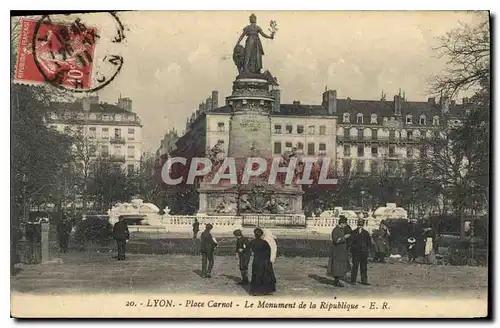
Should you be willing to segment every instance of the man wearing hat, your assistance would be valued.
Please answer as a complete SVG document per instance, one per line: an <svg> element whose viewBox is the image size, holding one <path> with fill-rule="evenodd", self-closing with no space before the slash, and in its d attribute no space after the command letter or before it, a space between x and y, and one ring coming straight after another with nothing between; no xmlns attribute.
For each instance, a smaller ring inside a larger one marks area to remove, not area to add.
<svg viewBox="0 0 500 328"><path fill-rule="evenodd" d="M370 235L364 228L365 223L365 219L359 219L357 224L357 228L351 232L350 244L352 257L351 284L356 284L357 279L358 267L360 268L361 272L361 283L365 285L369 285L367 277L367 264L370 251L372 243Z"/></svg>
<svg viewBox="0 0 500 328"><path fill-rule="evenodd" d="M212 228L213 228L212 224L206 224L205 231L201 235L200 240L201 238L201 244L200 251L202 255L202 278L211 278L211 272L213 268L214 262L214 255L215 249L218 244L216 240L212 237L211 232ZM208 261L208 267L206 266Z"/></svg>
<svg viewBox="0 0 500 328"><path fill-rule="evenodd" d="M248 274L248 267L250 259L251 254L249 246L249 242L248 238L244 237L241 230L238 229L233 232L233 235L237 238L236 247L236 254L239 261L239 268L241 273L242 279L238 284L241 285L249 285Z"/></svg>
<svg viewBox="0 0 500 328"><path fill-rule="evenodd" d="M349 270L349 260L348 256L346 243L351 235L344 232L344 228L346 227L347 223L347 218L344 216L340 216L338 222L337 226L332 230L332 243L331 252L327 269L327 275L334 278L334 286L343 287L339 280L343 278Z"/></svg>

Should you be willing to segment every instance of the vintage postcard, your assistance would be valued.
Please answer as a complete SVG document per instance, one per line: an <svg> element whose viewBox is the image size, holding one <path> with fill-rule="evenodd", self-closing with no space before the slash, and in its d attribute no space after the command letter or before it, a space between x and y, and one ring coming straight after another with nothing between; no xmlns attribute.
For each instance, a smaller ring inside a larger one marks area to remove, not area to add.
<svg viewBox="0 0 500 328"><path fill-rule="evenodd" d="M11 16L11 316L19 318L483 318L489 315L488 299L490 160L490 13L485 11L396 11L392 12L300 11L129 11Z"/></svg>

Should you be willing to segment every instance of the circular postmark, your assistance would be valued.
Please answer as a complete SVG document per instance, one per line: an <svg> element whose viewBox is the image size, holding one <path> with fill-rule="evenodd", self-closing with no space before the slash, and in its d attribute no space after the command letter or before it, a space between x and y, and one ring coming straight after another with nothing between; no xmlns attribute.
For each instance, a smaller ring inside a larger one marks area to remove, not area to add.
<svg viewBox="0 0 500 328"><path fill-rule="evenodd" d="M124 27L116 13L111 12L103 25L108 27L108 31L98 31L97 27L84 23L82 19L73 15L67 15L63 18L59 17L53 20L48 15L44 15L35 25L32 40L32 52L35 65L45 82L62 89L77 93L98 91L111 83L121 71L124 63L123 57L115 47L125 41ZM96 57L96 44L104 48L106 54Z"/></svg>

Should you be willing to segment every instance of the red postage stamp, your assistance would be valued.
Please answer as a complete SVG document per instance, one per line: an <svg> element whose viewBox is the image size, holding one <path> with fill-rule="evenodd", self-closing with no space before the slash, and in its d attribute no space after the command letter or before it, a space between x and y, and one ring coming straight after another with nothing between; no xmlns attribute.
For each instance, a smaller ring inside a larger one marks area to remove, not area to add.
<svg viewBox="0 0 500 328"><path fill-rule="evenodd" d="M93 27L87 27L78 20L72 23L54 23L49 20L39 21L24 18L21 22L21 32L19 38L15 76L17 82L34 84L49 83L75 89L90 89L92 82L92 66L97 35L97 29Z"/></svg>

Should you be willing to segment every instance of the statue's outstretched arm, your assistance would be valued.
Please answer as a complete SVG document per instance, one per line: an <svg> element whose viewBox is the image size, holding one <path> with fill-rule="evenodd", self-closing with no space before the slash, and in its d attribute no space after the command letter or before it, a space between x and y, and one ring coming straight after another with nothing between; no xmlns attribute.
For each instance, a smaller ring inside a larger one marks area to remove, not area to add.
<svg viewBox="0 0 500 328"><path fill-rule="evenodd" d="M263 30L259 28L259 34L266 38L270 39L274 39L274 35L273 32L270 36L266 34L262 31Z"/></svg>

